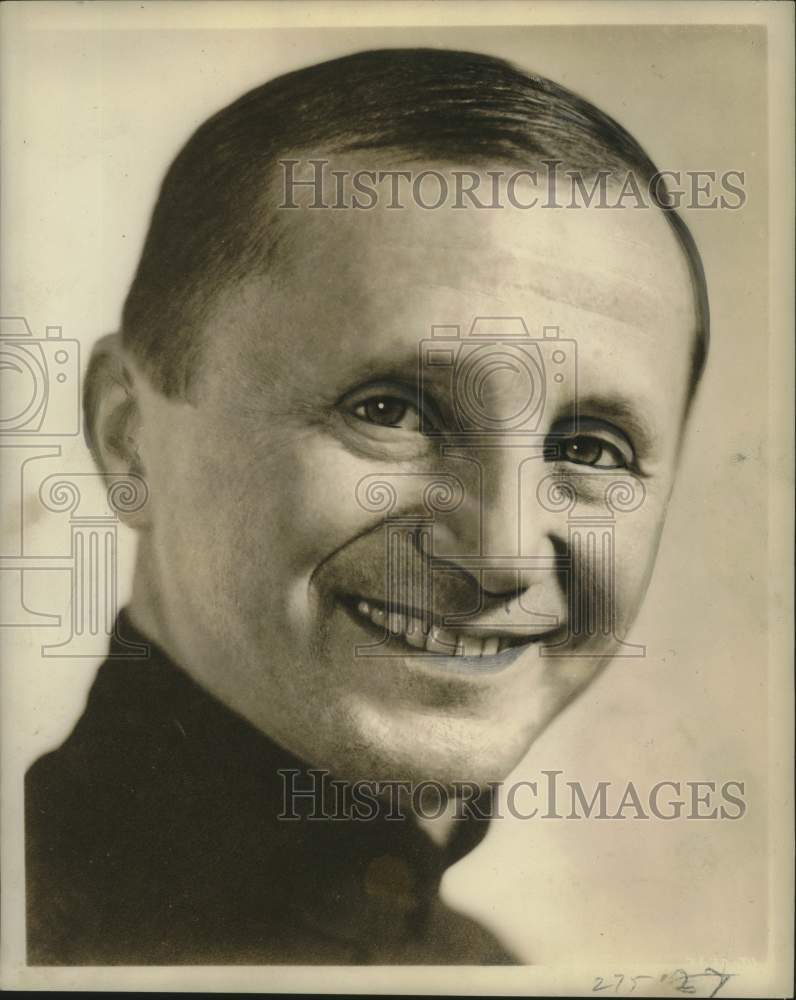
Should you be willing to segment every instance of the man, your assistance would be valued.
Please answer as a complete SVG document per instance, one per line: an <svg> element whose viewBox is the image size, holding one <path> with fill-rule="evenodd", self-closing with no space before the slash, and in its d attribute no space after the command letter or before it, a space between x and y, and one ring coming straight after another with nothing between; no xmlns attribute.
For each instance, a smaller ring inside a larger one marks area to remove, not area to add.
<svg viewBox="0 0 796 1000"><path fill-rule="evenodd" d="M119 636L150 645L148 660L112 656L100 670L85 711L67 743L32 766L27 779L28 960L33 964L246 963L500 963L514 960L490 934L438 902L440 876L484 836L493 791L549 723L620 650L649 580L674 477L685 421L706 353L707 305L699 257L683 224L665 205L655 167L623 128L574 94L487 56L439 50L369 51L291 73L251 92L204 123L177 157L163 184L118 336L104 340L92 359L85 400L90 444L103 473L145 479L147 504L125 517L140 539L132 599L118 626ZM312 820L285 818L321 770L351 789L363 781L377 787L375 816ZM378 790L395 781L476 792L471 807L436 820L391 817ZM572 509L601 516L617 482L634 496L605 564L591 534L571 533ZM478 195L430 209L428 191L411 183L422 173L466 183ZM603 184L616 210L585 200L569 209L572 178ZM629 174L653 201L633 210L621 198Z"/></svg>

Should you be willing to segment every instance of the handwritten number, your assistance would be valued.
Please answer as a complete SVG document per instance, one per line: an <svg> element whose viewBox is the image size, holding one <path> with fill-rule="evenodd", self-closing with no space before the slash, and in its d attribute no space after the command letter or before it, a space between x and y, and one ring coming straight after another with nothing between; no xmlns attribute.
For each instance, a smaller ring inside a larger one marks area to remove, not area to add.
<svg viewBox="0 0 796 1000"><path fill-rule="evenodd" d="M675 990L681 993L691 995L696 994L698 990L698 980L715 977L718 981L709 995L710 999L715 998L726 983L737 974L732 973L720 972L711 967L705 967L703 972L690 974L681 968L661 974L658 981L662 983L667 983ZM646 979L652 980L654 976L643 974L627 977L623 974L614 973L613 977L615 981L613 988L615 994L619 992L626 978L630 979L632 986L626 992L631 993L635 991L639 980ZM595 976L591 992L600 992L612 989L611 985L601 976Z"/></svg>
<svg viewBox="0 0 796 1000"><path fill-rule="evenodd" d="M705 974L719 976L719 981L712 993L710 995L711 1000L715 997L722 988L734 974L721 973L710 967L705 967Z"/></svg>
<svg viewBox="0 0 796 1000"><path fill-rule="evenodd" d="M688 994L694 994L696 991L696 987L689 982L689 974L682 969L677 969L672 974L672 978L677 977L682 977L679 985L675 982L673 982L673 986L677 991Z"/></svg>

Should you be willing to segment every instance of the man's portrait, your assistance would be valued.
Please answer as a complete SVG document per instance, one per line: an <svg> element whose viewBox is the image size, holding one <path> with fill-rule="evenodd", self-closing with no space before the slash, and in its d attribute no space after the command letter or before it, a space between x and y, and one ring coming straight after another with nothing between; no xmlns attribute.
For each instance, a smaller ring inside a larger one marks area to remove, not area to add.
<svg viewBox="0 0 796 1000"><path fill-rule="evenodd" d="M37 359L53 387L79 382L79 430L49 453L7 449L23 494L19 549L6 563L9 612L42 651L36 689L55 681L24 760L24 959L29 967L206 966L570 966L568 989L628 988L732 992L747 961L769 959L765 800L768 602L766 386L776 375L766 351L766 28L759 26L400 28L149 31L137 51L130 38L103 27L102 67L125 100L93 114L100 165L100 202L86 229L101 309L77 331L53 311ZM42 523L71 532L57 563L64 611L43 604L45 558L28 527L35 505ZM3 344L12 359L33 352L19 308L6 301ZM102 91L76 49L61 55L89 105ZM132 79L149 59L153 74L135 91Z"/></svg>

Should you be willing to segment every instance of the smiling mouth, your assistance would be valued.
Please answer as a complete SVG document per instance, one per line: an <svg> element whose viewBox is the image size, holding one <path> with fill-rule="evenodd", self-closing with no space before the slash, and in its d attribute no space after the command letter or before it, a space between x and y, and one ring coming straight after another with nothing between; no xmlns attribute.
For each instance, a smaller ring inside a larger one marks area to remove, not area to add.
<svg viewBox="0 0 796 1000"><path fill-rule="evenodd" d="M558 629L535 633L528 633L527 629L520 634L512 634L506 631L490 630L488 626L466 627L460 631L425 622L416 614L406 609L387 610L384 604L370 599L355 597L347 602L357 619L376 628L382 632L386 630L393 640L404 643L413 650L435 656L479 658L491 657L510 649L516 649L549 639Z"/></svg>

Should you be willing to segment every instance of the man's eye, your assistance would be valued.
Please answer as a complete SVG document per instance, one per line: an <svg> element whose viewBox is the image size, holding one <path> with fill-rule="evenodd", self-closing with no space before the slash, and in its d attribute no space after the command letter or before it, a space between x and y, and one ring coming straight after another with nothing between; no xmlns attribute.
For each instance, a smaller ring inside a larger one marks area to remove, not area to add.
<svg viewBox="0 0 796 1000"><path fill-rule="evenodd" d="M560 448L561 459L572 463L607 469L623 468L632 463L632 456L624 455L622 450L617 445L595 436L589 435L578 435L562 442Z"/></svg>
<svg viewBox="0 0 796 1000"><path fill-rule="evenodd" d="M390 427L408 430L419 430L420 421L418 412L414 406L406 400L395 396L382 395L371 397L358 403L353 409L353 414L360 419L369 423L384 427Z"/></svg>

